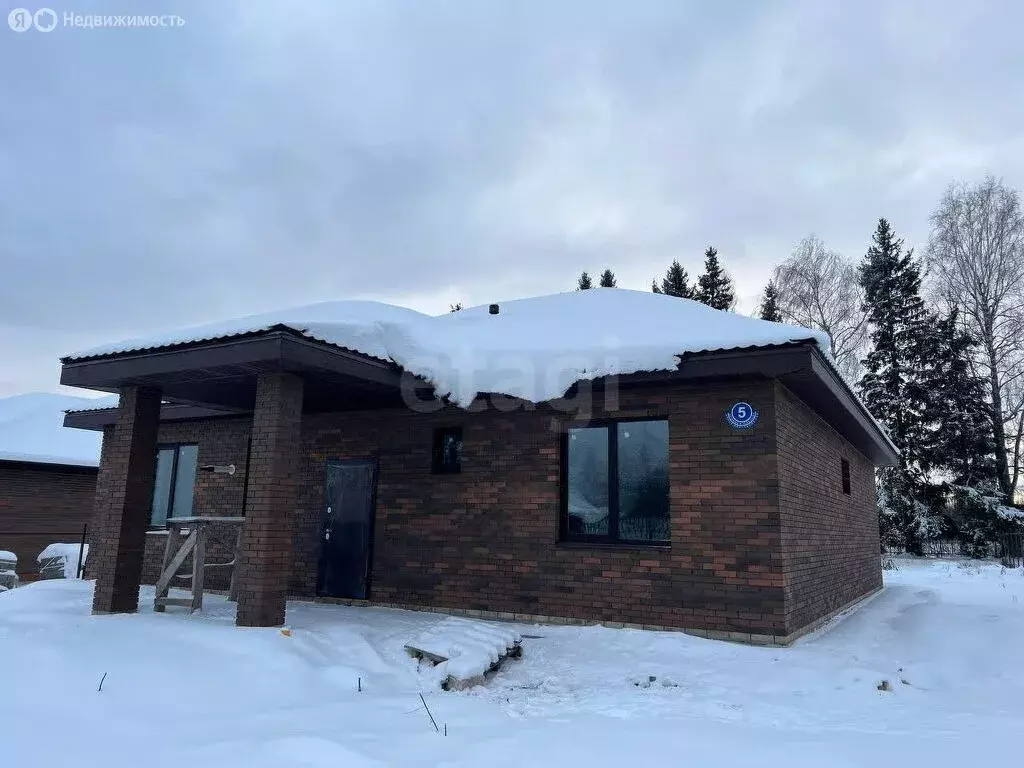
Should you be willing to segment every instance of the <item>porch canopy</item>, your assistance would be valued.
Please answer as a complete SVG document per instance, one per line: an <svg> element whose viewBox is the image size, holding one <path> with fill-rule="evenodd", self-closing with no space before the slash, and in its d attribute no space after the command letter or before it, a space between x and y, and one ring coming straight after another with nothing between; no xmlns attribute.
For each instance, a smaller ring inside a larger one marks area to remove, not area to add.
<svg viewBox="0 0 1024 768"><path fill-rule="evenodd" d="M184 420L251 413L252 431L245 504L246 514L235 579L238 604L236 623L246 626L277 626L284 622L298 479L299 430L303 411L390 407L402 404L403 373L394 363L306 337L291 327L275 325L258 331L219 338L62 359L61 384L120 394L117 409L69 412L64 425L97 430L112 425L114 430L105 438L97 490L91 570L97 581L93 609L97 613L137 611L144 547L154 483L158 425L160 420ZM407 396L415 397L423 382L406 377Z"/></svg>
<svg viewBox="0 0 1024 768"><path fill-rule="evenodd" d="M310 411L382 407L401 404L402 370L392 362L309 338L289 326L279 325L264 330L220 338L120 352L62 359L61 384L117 394L125 386L159 388L164 400L179 407L167 409L172 418L201 418L220 412L251 413L255 403L257 376L271 372L295 374L304 380L304 409ZM87 428L103 427L103 420L95 417L98 412L82 411L66 425ZM192 406L194 410L185 410L180 406Z"/></svg>

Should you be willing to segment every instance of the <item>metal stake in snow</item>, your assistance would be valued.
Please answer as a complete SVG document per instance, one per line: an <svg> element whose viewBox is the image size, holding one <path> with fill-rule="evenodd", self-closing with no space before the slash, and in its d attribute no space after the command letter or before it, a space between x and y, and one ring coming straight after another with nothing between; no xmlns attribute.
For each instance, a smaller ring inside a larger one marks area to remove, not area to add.
<svg viewBox="0 0 1024 768"><path fill-rule="evenodd" d="M424 707L427 712L434 727L436 732L439 732L439 729L430 711L424 698L422 693L420 693L419 696Z"/></svg>

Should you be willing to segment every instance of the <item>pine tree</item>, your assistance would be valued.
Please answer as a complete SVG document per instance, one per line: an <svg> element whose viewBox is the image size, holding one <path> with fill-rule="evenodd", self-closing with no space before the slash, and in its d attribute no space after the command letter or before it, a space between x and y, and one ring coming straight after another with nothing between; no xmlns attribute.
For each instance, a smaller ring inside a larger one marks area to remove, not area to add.
<svg viewBox="0 0 1024 768"><path fill-rule="evenodd" d="M677 260L674 260L666 272L665 276L661 282L661 287L660 291L655 291L671 296L690 299L694 298L693 288L689 282L689 277L686 271Z"/></svg>
<svg viewBox="0 0 1024 768"><path fill-rule="evenodd" d="M922 535L929 521L925 503L925 475L928 463L926 455L930 409L928 358L934 346L930 318L920 294L921 279L920 266L910 250L904 251L902 240L898 239L886 219L879 219L872 243L859 269L859 279L864 292L864 306L871 332L872 349L863 362L865 372L859 384L860 393L871 412L886 429L900 453L899 466L880 472L883 502L880 511L890 516L908 551L919 553Z"/></svg>
<svg viewBox="0 0 1024 768"><path fill-rule="evenodd" d="M873 348L863 362L865 373L859 384L861 394L872 413L889 431L890 436L901 452L901 460L908 466L918 464L927 405L925 371L931 342L928 313L920 294L921 279L920 268L911 251L904 251L902 240L898 239L885 219L880 219L873 237L873 243L860 266L859 273Z"/></svg>
<svg viewBox="0 0 1024 768"><path fill-rule="evenodd" d="M606 269L600 276L599 286L608 288L612 287L616 287L616 279L613 272L609 269Z"/></svg>
<svg viewBox="0 0 1024 768"><path fill-rule="evenodd" d="M726 274L719 262L716 249L709 246L705 253L705 272L698 278L695 299L716 309L725 310L731 310L735 303L735 292L731 278Z"/></svg>
<svg viewBox="0 0 1024 768"><path fill-rule="evenodd" d="M759 312L760 319L775 322L784 322L777 303L778 295L777 290L773 281L769 281L765 288Z"/></svg>
<svg viewBox="0 0 1024 768"><path fill-rule="evenodd" d="M652 279L651 289L653 293L659 294L663 293L657 282L656 279Z"/></svg>
<svg viewBox="0 0 1024 768"><path fill-rule="evenodd" d="M586 271L583 271L578 279L577 290L584 290L589 289L593 287L592 279Z"/></svg>

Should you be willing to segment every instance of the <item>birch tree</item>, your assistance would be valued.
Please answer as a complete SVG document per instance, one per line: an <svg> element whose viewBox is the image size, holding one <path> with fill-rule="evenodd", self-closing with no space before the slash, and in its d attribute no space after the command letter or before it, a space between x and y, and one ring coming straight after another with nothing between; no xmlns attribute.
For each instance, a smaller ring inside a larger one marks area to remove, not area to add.
<svg viewBox="0 0 1024 768"><path fill-rule="evenodd" d="M866 346L868 331L856 265L835 251L827 249L817 237L810 235L802 240L787 260L775 268L772 279L777 291L778 310L785 322L822 330L830 337L837 366L848 382L856 382L860 368L860 358Z"/></svg>
<svg viewBox="0 0 1024 768"><path fill-rule="evenodd" d="M1024 430L1024 221L1017 192L991 176L976 184L959 183L949 186L931 219L932 229L927 257L933 274L932 286L937 298L958 311L967 329L977 341L979 350L975 362L986 382L989 412L995 443L997 468L1000 490L1012 502L1021 472L1022 434Z"/></svg>

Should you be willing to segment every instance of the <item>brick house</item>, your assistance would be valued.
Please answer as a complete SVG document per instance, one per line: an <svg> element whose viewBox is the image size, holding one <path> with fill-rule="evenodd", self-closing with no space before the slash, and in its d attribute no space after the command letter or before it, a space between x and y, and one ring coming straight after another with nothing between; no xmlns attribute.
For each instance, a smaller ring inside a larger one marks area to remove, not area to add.
<svg viewBox="0 0 1024 768"><path fill-rule="evenodd" d="M100 348L63 359L61 383L121 394L118 408L67 414L65 425L104 433L89 567L97 579L94 612L134 611L140 582L156 580L167 516L245 516L238 570L238 625L271 626L283 624L286 596L346 600L530 620L600 622L680 629L712 637L783 644L882 587L873 469L896 462L895 448L832 366L822 334L714 310L686 300L615 289L528 299L431 318L394 307L344 302L293 311ZM234 474L202 471L234 465Z"/></svg>
<svg viewBox="0 0 1024 768"><path fill-rule="evenodd" d="M92 435L74 433L61 427L66 409L88 407L95 401L49 393L31 393L0 399L0 551L12 551L17 557L17 573L21 581L34 580L38 575L37 555L49 544L59 542L75 543L81 540L84 526L92 516L101 443Z"/></svg>

